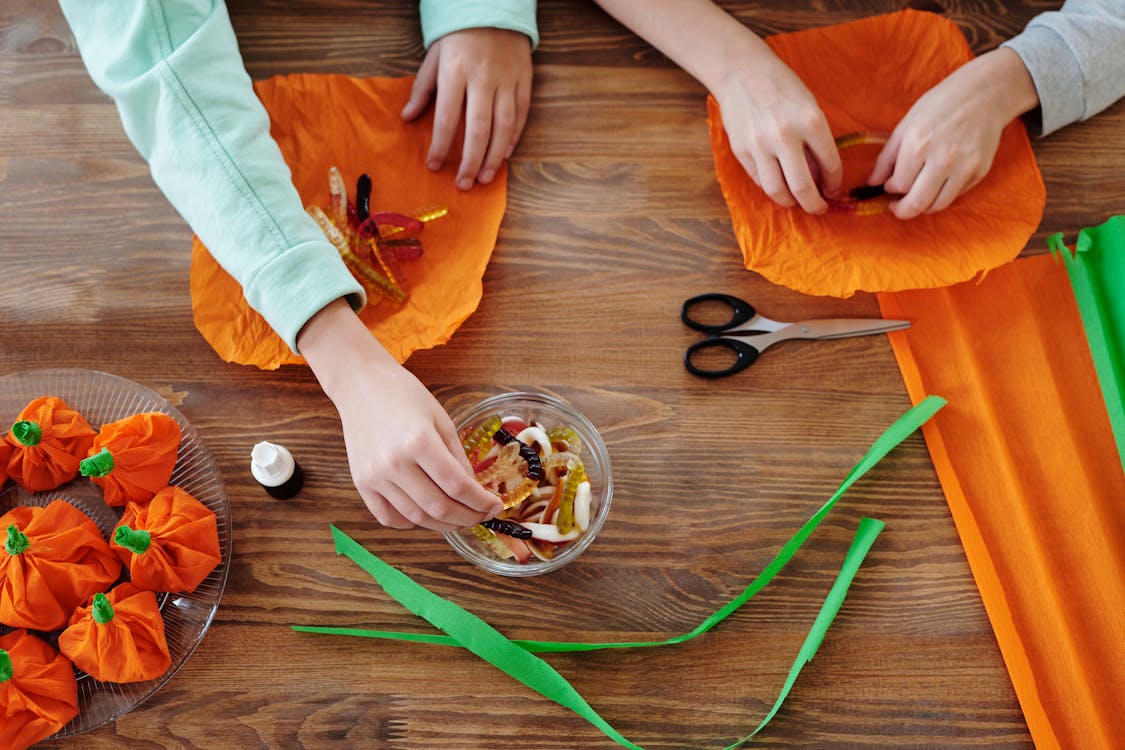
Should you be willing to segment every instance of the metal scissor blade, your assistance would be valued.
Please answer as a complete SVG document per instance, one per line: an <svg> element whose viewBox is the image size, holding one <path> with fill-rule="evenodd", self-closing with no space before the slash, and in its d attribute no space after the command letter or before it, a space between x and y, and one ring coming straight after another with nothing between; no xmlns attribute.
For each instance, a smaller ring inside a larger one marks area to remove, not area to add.
<svg viewBox="0 0 1125 750"><path fill-rule="evenodd" d="M875 318L841 318L837 319L818 319L796 322L778 332L787 338L814 339L824 340L876 334L905 329L911 327L911 322L904 320L887 320Z"/></svg>

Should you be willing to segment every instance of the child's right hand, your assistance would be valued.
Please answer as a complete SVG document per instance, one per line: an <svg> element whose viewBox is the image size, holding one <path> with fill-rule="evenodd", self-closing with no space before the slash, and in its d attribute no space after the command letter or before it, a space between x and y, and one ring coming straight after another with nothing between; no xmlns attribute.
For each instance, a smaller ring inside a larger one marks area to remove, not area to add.
<svg viewBox="0 0 1125 750"><path fill-rule="evenodd" d="M500 500L477 483L452 421L427 389L384 350L342 298L325 307L305 325L298 339L299 348L340 415L353 482L369 510L382 525L397 528L421 527L443 531L472 526L502 510Z"/></svg>
<svg viewBox="0 0 1125 750"><path fill-rule="evenodd" d="M723 123L732 151L750 177L772 200L783 206L798 205L807 212L820 215L828 206L821 194L833 197L841 192L842 178L841 159L825 117L812 94L791 69L778 59L768 60L758 59L752 71L737 67L730 70L712 91L720 107Z"/></svg>

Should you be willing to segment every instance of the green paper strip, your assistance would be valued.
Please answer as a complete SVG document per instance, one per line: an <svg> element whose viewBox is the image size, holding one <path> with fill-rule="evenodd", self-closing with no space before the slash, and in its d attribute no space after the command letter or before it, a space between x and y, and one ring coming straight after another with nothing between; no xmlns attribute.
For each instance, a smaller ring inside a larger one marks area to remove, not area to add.
<svg viewBox="0 0 1125 750"><path fill-rule="evenodd" d="M929 396L904 414L877 439L833 494L822 506L787 542L761 573L734 599L704 620L693 630L664 640L652 641L595 643L525 640L512 640L519 646L536 653L587 651L616 648L654 647L682 643L705 633L742 606L766 586L790 560L848 489L893 449L935 414L947 402L939 396ZM308 626L292 626L295 631L327 634L377 638L455 646L460 645L456 640L447 636L363 629Z"/></svg>
<svg viewBox="0 0 1125 750"><path fill-rule="evenodd" d="M1060 233L1047 238L1050 248L1065 259L1069 278L1083 321L1089 348L1093 359L1122 464L1125 468L1125 215L1117 215L1098 226L1081 230L1073 254L1066 250Z"/></svg>
<svg viewBox="0 0 1125 750"><path fill-rule="evenodd" d="M633 750L643 750L622 735L600 716L556 670L540 658L516 646L486 622L417 583L405 574L382 561L337 528L331 526L337 553L346 555L372 576L387 593L409 610L455 638L458 643L518 681L585 718L618 743Z"/></svg>
<svg viewBox="0 0 1125 750"><path fill-rule="evenodd" d="M849 487L947 402L932 395L900 417L875 443L832 496L745 591L688 634L664 641L629 644L583 644L552 642L510 641L481 619L425 588L369 552L333 525L332 530L338 553L344 554L366 570L394 599L448 635L444 637L386 631L363 631L352 629L328 629L293 626L298 631L370 636L377 632L394 639L462 646L534 690L578 714L622 746L642 750L607 723L555 669L528 650L531 646L550 651L568 651L678 643L708 631L765 586L792 556ZM856 571L883 526L882 522L864 517L833 586L803 644L786 681L771 710L754 731L725 748L731 750L745 743L768 724L785 700L803 666L812 659L841 606Z"/></svg>
<svg viewBox="0 0 1125 750"><path fill-rule="evenodd" d="M759 733L774 717L787 697L804 665L810 662L821 644L828 629L841 607L859 566L885 524L877 519L863 518L843 563L840 572L804 642L777 699L765 717L753 731L723 750L730 750L739 747Z"/></svg>
<svg viewBox="0 0 1125 750"><path fill-rule="evenodd" d="M387 564L335 527L330 526L338 553L345 555L367 572L395 599L406 608L445 632L458 643L492 665L549 699L572 710L619 744L632 750L644 749L626 738L596 712L563 676L542 659L509 640L480 618L432 592L397 569ZM732 750L743 744L764 728L775 715L786 698L803 666L811 660L840 608L857 569L885 524L875 519L863 518L843 565L802 646L779 695L769 713L751 733L724 749Z"/></svg>

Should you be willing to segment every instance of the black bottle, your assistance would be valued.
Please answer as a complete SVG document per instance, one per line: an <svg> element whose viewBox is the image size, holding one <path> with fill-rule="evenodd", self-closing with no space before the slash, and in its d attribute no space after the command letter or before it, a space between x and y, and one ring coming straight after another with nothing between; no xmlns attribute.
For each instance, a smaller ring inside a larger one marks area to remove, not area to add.
<svg viewBox="0 0 1125 750"><path fill-rule="evenodd" d="M294 496L301 490L304 480L304 472L285 447L264 441L256 444L251 453L251 469L253 477L273 498L286 499Z"/></svg>

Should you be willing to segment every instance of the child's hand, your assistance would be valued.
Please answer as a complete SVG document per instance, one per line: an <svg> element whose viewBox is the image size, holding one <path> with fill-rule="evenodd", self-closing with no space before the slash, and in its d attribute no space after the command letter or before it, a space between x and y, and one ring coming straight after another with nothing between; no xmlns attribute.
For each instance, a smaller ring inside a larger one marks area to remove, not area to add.
<svg viewBox="0 0 1125 750"><path fill-rule="evenodd" d="M822 194L835 197L841 190L842 168L840 157L826 119L813 96L798 77L780 60L761 60L754 72L733 69L712 92L718 102L732 151L752 179L777 203L783 206L798 204L808 213L819 214L828 209Z"/></svg>
<svg viewBox="0 0 1125 750"><path fill-rule="evenodd" d="M1010 121L1039 104L1031 78L1019 57L1011 50L1001 48L969 62L919 98L896 127L880 154L868 182L873 185L883 184L888 192L904 196L890 204L890 210L901 220L942 210L982 180L990 170L1003 130Z"/></svg>
<svg viewBox="0 0 1125 750"><path fill-rule="evenodd" d="M500 500L477 483L451 420L427 389L384 350L343 300L336 300L311 319L300 332L298 346L340 414L353 482L371 513L382 525L397 528L423 527L442 531L472 526L502 510Z"/></svg>
<svg viewBox="0 0 1125 750"><path fill-rule="evenodd" d="M489 184L502 164L512 153L523 131L530 104L532 72L530 39L522 33L502 29L474 28L448 34L432 44L419 70L408 102L402 112L402 117L409 121L417 118L425 109L431 98L435 98L434 126L426 165L432 170L442 169L464 115L465 122L463 146L456 184L462 191L472 188L475 183Z"/></svg>

